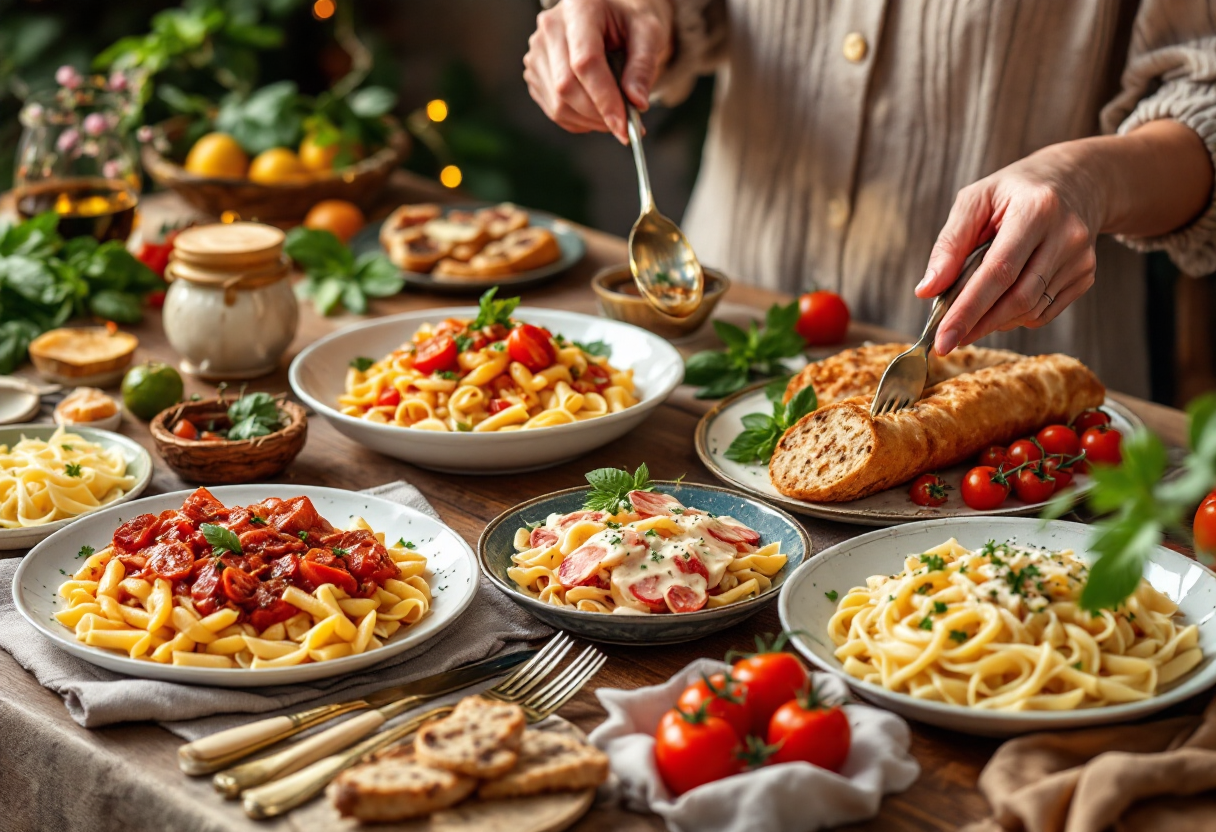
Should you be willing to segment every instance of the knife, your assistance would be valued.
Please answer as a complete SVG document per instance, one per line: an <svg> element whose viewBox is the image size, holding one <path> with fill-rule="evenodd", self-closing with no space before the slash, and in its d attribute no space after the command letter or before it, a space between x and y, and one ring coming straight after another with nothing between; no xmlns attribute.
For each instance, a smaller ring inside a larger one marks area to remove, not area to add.
<svg viewBox="0 0 1216 832"><path fill-rule="evenodd" d="M257 751L343 714L358 710L381 709L399 702L408 702L396 712L402 711L428 700L497 676L533 657L539 651L530 649L476 662L401 685L385 688L359 699L317 707L290 715L273 717L228 729L181 746L178 751L179 767L185 773L195 775L215 772Z"/></svg>

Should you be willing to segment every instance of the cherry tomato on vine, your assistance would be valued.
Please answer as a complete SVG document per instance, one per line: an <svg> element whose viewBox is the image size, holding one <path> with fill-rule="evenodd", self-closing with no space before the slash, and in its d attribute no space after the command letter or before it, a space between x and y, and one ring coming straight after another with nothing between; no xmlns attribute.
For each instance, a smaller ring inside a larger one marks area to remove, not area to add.
<svg viewBox="0 0 1216 832"><path fill-rule="evenodd" d="M192 422L184 418L180 418L171 431L177 437L188 440L196 440L199 436L197 428Z"/></svg>
<svg viewBox="0 0 1216 832"><path fill-rule="evenodd" d="M726 720L702 711L690 714L674 709L664 714L659 723L655 737L655 759L657 768L665 784L676 795L682 794L698 786L730 776L742 770L742 763L736 753L739 748L739 740L734 730Z"/></svg>
<svg viewBox="0 0 1216 832"><path fill-rule="evenodd" d="M986 466L997 468L1008 464L1008 448L998 445L991 445L980 453L977 459L977 465Z"/></svg>
<svg viewBox="0 0 1216 832"><path fill-rule="evenodd" d="M795 325L795 329L808 345L816 346L838 344L846 339L850 318L850 313L847 305L838 294L823 290L803 294L799 299L799 318Z"/></svg>
<svg viewBox="0 0 1216 832"><path fill-rule="evenodd" d="M748 735L751 718L746 702L746 688L725 674L718 673L693 683L683 691L676 704L678 710L688 713L696 712L705 704L707 714L724 719L732 726L740 740Z"/></svg>
<svg viewBox="0 0 1216 832"><path fill-rule="evenodd" d="M1038 503L1050 499L1056 488L1056 481L1047 475L1042 469L1041 465L1036 464L1018 471L1013 483L1018 498L1027 503Z"/></svg>
<svg viewBox="0 0 1216 832"><path fill-rule="evenodd" d="M1211 554L1216 552L1216 491L1213 491L1203 500L1195 514L1193 528L1195 547L1200 552Z"/></svg>
<svg viewBox="0 0 1216 832"><path fill-rule="evenodd" d="M1016 467L1028 462L1037 461L1044 457L1043 451L1030 439L1020 439L1010 445L1007 452L1008 465Z"/></svg>
<svg viewBox="0 0 1216 832"><path fill-rule="evenodd" d="M1054 456L1046 458L1042 463L1043 472L1055 480L1055 491L1058 492L1071 484L1073 477L1076 472L1073 465L1066 467L1060 467L1064 460L1061 457Z"/></svg>
<svg viewBox="0 0 1216 832"><path fill-rule="evenodd" d="M519 362L533 372L537 372L550 366L556 361L556 352L551 342L551 335L544 329L525 323L517 326L509 335L507 341L507 349L511 359Z"/></svg>
<svg viewBox="0 0 1216 832"><path fill-rule="evenodd" d="M1078 455L1080 448L1080 444L1078 434L1066 425L1051 425L1040 430L1036 438L1047 455L1058 455L1066 457L1072 457Z"/></svg>
<svg viewBox="0 0 1216 832"><path fill-rule="evenodd" d="M1111 424L1111 419L1109 415L1100 409L1093 409L1084 411L1073 420L1071 426L1078 435L1082 434L1090 428L1102 425L1107 425Z"/></svg>
<svg viewBox="0 0 1216 832"><path fill-rule="evenodd" d="M846 714L839 704L829 704L818 699L813 690L782 705L771 718L766 737L768 744L779 746L768 761L773 764L802 761L833 771L839 771L847 760L851 743L851 730Z"/></svg>
<svg viewBox="0 0 1216 832"><path fill-rule="evenodd" d="M779 707L793 698L806 682L807 672L798 659L789 652L762 652L735 662L732 671L732 677L746 687L748 709L751 714L751 731L760 736L764 736L772 715Z"/></svg>
<svg viewBox="0 0 1216 832"><path fill-rule="evenodd" d="M913 483L909 492L912 502L917 505L929 507L937 507L946 503L948 498L947 491L949 487L945 480L935 474L926 474L917 478Z"/></svg>
<svg viewBox="0 0 1216 832"><path fill-rule="evenodd" d="M1086 456L1089 462L1115 465L1121 463L1122 459L1120 446L1122 435L1119 430L1103 425L1086 429L1081 438L1081 448L1086 452Z"/></svg>
<svg viewBox="0 0 1216 832"><path fill-rule="evenodd" d="M978 510L991 510L997 508L1003 503L1010 493L1010 486L1007 478L1000 469L989 466L976 466L968 471L962 482L961 492L964 503L971 508Z"/></svg>
<svg viewBox="0 0 1216 832"><path fill-rule="evenodd" d="M450 335L440 334L427 339L418 344L414 357L413 365L415 369L424 374L444 371L450 369L456 365L458 357L458 349L454 339Z"/></svg>

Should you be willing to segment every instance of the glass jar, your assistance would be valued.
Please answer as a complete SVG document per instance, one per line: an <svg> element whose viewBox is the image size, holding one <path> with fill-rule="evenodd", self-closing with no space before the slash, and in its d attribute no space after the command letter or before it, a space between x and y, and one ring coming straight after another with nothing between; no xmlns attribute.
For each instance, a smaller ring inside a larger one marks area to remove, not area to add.
<svg viewBox="0 0 1216 832"><path fill-rule="evenodd" d="M247 221L191 227L177 235L165 276L170 283L162 316L168 342L182 357L181 370L208 380L249 379L273 372L296 333L299 311L289 278L289 263L282 251L285 233L271 226Z"/></svg>

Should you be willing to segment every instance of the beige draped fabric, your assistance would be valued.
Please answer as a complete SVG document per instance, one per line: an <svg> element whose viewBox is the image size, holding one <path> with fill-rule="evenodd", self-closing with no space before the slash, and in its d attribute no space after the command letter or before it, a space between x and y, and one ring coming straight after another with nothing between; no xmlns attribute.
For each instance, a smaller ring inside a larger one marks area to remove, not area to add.
<svg viewBox="0 0 1216 832"><path fill-rule="evenodd" d="M1216 0L780 0L676 0L676 52L655 93L670 104L686 95L698 73L717 72L716 98L701 172L683 225L703 261L742 281L792 292L816 285L843 293L856 317L911 333L921 330L928 307L912 295L958 189L1047 145L1104 132L1126 131L1151 119L1174 118L1195 129L1216 155ZM992 335L985 343L1027 352L1065 352L1086 361L1110 387L1141 395L1147 392L1144 259L1132 249L1164 249L1186 273L1201 275L1216 271L1216 208L1211 208L1189 227L1159 240L1099 241L1096 286L1047 328Z"/></svg>

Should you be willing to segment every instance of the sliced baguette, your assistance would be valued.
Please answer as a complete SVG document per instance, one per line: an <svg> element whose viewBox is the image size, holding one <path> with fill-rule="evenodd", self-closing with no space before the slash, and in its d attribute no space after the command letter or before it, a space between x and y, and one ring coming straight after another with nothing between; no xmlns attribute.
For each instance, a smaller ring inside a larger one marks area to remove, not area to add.
<svg viewBox="0 0 1216 832"><path fill-rule="evenodd" d="M575 737L553 731L540 731L528 730L524 732L517 766L502 777L482 783L478 790L479 798L488 799L516 797L555 792L572 791L595 787L607 780L609 763L604 753Z"/></svg>
<svg viewBox="0 0 1216 832"><path fill-rule="evenodd" d="M419 760L427 765L478 778L493 778L503 775L515 766L525 724L525 714L519 706L490 700L479 696L462 699L450 716L424 726L415 737L415 750Z"/></svg>
<svg viewBox="0 0 1216 832"><path fill-rule="evenodd" d="M788 496L815 502L843 502L859 499L908 481L918 475L959 463L991 444L1002 444L1050 424L1067 422L1084 409L1100 406L1106 391L1095 375L1076 359L1055 353L977 370L939 383L913 406L893 414L871 417L868 412L870 397L858 397L824 407L805 416L782 436L770 461L770 477L776 489Z"/></svg>
<svg viewBox="0 0 1216 832"><path fill-rule="evenodd" d="M355 818L363 822L381 822L401 820L426 815L454 805L469 796L478 785L475 778L428 766L418 761L410 749L403 753L385 754L342 772L327 788L327 795L341 815Z"/></svg>

